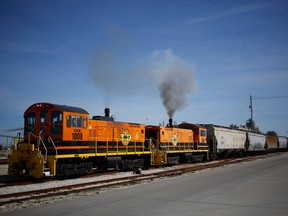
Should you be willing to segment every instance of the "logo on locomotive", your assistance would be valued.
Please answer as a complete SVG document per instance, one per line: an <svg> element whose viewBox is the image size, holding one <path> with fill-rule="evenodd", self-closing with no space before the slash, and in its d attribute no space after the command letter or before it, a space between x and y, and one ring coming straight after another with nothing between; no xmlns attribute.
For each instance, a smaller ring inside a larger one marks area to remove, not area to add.
<svg viewBox="0 0 288 216"><path fill-rule="evenodd" d="M135 138L138 142L139 138L139 134L140 133L136 132Z"/></svg>
<svg viewBox="0 0 288 216"><path fill-rule="evenodd" d="M178 142L178 138L177 134L173 134L171 140L171 141L174 147L175 146L176 146Z"/></svg>
<svg viewBox="0 0 288 216"><path fill-rule="evenodd" d="M125 131L124 129L120 135L120 139L123 145L127 146L131 139L131 135L127 129L125 129Z"/></svg>

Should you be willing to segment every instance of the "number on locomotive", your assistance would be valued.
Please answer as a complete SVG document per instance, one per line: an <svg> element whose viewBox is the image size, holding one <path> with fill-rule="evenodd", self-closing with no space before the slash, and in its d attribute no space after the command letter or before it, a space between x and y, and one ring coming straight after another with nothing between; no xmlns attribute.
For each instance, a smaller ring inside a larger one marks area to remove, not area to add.
<svg viewBox="0 0 288 216"><path fill-rule="evenodd" d="M75 140L82 140L83 138L83 137L82 133L79 133L75 132L73 133L72 134L72 139Z"/></svg>

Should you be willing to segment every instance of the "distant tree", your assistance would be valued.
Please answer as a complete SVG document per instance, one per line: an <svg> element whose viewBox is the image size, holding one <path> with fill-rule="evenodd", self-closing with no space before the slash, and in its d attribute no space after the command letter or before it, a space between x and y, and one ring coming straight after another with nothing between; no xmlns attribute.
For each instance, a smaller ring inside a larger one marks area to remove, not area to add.
<svg viewBox="0 0 288 216"><path fill-rule="evenodd" d="M260 133L262 133L259 128L260 127L256 127L255 130L255 132Z"/></svg>
<svg viewBox="0 0 288 216"><path fill-rule="evenodd" d="M256 127L255 122L254 120L248 119L246 122L246 127L247 127L252 131L254 131Z"/></svg>
<svg viewBox="0 0 288 216"><path fill-rule="evenodd" d="M274 131L269 131L268 130L267 135L270 135L277 136L277 133Z"/></svg>
<svg viewBox="0 0 288 216"><path fill-rule="evenodd" d="M258 126L257 128L255 121L250 119L249 118L246 122L246 126L250 131L258 133L262 133L261 132L259 128Z"/></svg>

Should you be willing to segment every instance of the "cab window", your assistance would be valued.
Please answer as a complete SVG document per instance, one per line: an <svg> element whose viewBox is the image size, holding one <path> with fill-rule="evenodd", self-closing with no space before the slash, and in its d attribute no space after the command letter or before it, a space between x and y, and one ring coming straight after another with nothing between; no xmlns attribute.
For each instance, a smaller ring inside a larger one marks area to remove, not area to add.
<svg viewBox="0 0 288 216"><path fill-rule="evenodd" d="M46 115L47 111L46 110L42 110L40 116L40 122L42 123L46 123Z"/></svg>
<svg viewBox="0 0 288 216"><path fill-rule="evenodd" d="M25 115L25 124L26 124L30 125L35 124L36 119L35 114L36 113L29 113Z"/></svg>
<svg viewBox="0 0 288 216"><path fill-rule="evenodd" d="M80 116L72 116L72 127L75 128L82 128L82 117Z"/></svg>
<svg viewBox="0 0 288 216"><path fill-rule="evenodd" d="M200 130L200 136L206 136L206 131L204 130Z"/></svg>
<svg viewBox="0 0 288 216"><path fill-rule="evenodd" d="M34 132L35 128L36 119L35 114L36 113L29 113L25 115L24 118L25 123L24 134L27 134L31 132Z"/></svg>
<svg viewBox="0 0 288 216"><path fill-rule="evenodd" d="M71 126L71 115L68 115L66 118L66 125L69 129Z"/></svg>
<svg viewBox="0 0 288 216"><path fill-rule="evenodd" d="M87 117L83 117L83 127L86 128L87 128Z"/></svg>
<svg viewBox="0 0 288 216"><path fill-rule="evenodd" d="M52 124L59 123L63 122L62 121L62 113L59 111L53 111L51 114L51 120Z"/></svg>

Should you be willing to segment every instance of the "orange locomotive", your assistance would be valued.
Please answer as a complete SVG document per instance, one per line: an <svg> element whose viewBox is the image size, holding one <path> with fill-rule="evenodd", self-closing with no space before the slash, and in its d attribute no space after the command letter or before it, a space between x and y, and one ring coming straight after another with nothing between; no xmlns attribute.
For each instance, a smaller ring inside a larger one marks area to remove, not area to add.
<svg viewBox="0 0 288 216"><path fill-rule="evenodd" d="M194 144L195 140L192 128L186 129L157 126L146 126L143 124L117 122L110 116L108 107L105 110L105 116L95 116L90 119L88 112L81 108L47 103L36 103L29 107L24 114L24 142L15 145L12 153L9 157L9 161L8 174L18 176L30 176L34 178L42 178L46 175L59 176L83 175L97 169L105 169L112 167L127 169L141 168L147 166L154 165L173 164L177 163L184 158L191 158L192 155L197 154L208 155L208 148L199 150Z"/></svg>
<svg viewBox="0 0 288 216"><path fill-rule="evenodd" d="M175 126L172 125L172 119L169 119L169 123L167 127L161 126L146 126L146 136L153 141L157 143L156 148L159 152L159 153L155 159L157 161L161 160L165 164L177 164L181 162L193 162L207 160L208 158L208 146L206 140L206 129L202 127L199 127L196 125L185 123Z"/></svg>

